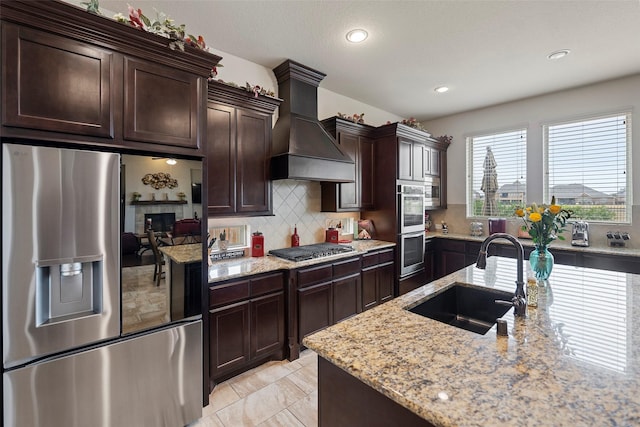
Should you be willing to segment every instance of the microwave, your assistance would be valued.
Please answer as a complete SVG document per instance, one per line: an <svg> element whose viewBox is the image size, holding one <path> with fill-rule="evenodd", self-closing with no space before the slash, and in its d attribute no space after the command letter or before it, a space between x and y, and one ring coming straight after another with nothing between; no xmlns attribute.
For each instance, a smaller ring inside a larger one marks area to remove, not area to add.
<svg viewBox="0 0 640 427"><path fill-rule="evenodd" d="M424 206L425 210L441 207L441 183L440 178L436 177L425 177L424 193Z"/></svg>

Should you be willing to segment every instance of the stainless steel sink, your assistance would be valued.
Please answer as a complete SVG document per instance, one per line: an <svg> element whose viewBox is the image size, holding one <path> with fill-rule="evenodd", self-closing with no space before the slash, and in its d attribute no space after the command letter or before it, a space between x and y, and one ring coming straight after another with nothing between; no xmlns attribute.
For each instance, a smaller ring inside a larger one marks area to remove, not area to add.
<svg viewBox="0 0 640 427"><path fill-rule="evenodd" d="M510 301L514 294L508 292L466 285L461 283L454 283L451 287L414 307L409 309L411 312L463 329L484 335L511 307L498 304L494 300L501 300Z"/></svg>

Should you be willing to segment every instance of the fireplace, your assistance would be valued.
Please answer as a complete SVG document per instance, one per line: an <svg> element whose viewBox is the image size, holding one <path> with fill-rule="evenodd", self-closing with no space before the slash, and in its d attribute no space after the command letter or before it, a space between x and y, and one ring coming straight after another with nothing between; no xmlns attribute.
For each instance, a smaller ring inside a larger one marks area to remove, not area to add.
<svg viewBox="0 0 640 427"><path fill-rule="evenodd" d="M151 220L151 225L152 229L156 232L168 232L172 231L172 227L176 220L176 216L175 212L169 212L165 213L148 213L144 214L144 224L149 224L149 220Z"/></svg>

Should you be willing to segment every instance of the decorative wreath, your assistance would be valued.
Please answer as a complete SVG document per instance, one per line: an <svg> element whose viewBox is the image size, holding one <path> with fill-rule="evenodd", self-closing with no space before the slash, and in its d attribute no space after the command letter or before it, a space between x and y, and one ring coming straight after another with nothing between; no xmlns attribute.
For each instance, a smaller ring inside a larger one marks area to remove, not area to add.
<svg viewBox="0 0 640 427"><path fill-rule="evenodd" d="M143 184L152 186L155 189L169 188L170 189L177 188L178 184L177 180L171 177L169 173L158 172L160 173L146 174L142 179Z"/></svg>

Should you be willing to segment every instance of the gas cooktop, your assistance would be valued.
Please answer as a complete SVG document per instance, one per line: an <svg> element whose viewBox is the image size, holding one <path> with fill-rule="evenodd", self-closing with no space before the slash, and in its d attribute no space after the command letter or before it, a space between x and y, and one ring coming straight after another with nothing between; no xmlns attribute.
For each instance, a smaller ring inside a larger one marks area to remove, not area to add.
<svg viewBox="0 0 640 427"><path fill-rule="evenodd" d="M297 247L278 249L269 251L269 254L275 256L291 261L302 261L317 258L345 253L354 251L353 247L334 243L319 243L317 244L305 245Z"/></svg>

